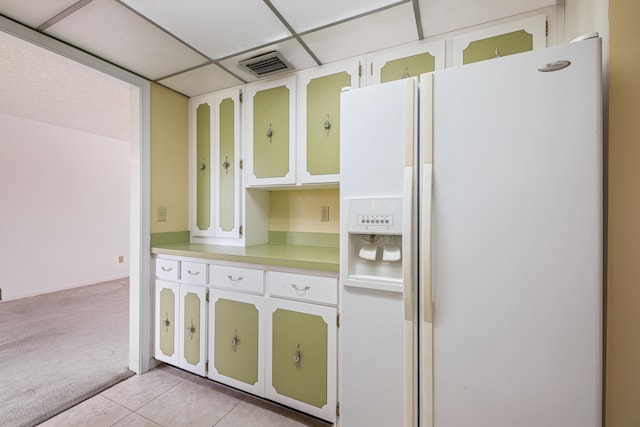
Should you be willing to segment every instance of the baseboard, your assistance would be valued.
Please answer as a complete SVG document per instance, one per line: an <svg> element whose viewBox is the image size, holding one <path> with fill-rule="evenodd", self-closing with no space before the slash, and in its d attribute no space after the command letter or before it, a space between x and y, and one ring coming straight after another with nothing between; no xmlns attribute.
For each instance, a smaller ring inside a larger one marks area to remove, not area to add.
<svg viewBox="0 0 640 427"><path fill-rule="evenodd" d="M42 295L56 292L75 288L85 286L116 280L124 279L129 277L128 273L127 275L123 275L109 276L103 278L87 281L79 282L45 290L37 292L28 293L15 295L15 294L8 298L3 298L0 304L6 302L14 300ZM5 294L6 296L6 289Z"/></svg>

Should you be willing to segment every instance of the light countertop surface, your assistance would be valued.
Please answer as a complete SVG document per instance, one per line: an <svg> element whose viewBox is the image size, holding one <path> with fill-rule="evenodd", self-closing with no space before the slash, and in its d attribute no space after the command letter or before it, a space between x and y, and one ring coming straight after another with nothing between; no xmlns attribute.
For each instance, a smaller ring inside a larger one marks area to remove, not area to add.
<svg viewBox="0 0 640 427"><path fill-rule="evenodd" d="M339 248L333 247L310 246L279 244L265 244L242 247L193 243L157 245L150 250L155 254L159 254L237 262L313 270L339 272Z"/></svg>

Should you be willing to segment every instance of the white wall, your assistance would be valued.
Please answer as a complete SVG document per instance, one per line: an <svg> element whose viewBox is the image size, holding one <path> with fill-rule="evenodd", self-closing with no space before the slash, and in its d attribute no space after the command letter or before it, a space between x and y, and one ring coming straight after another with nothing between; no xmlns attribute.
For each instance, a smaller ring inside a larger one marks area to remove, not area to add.
<svg viewBox="0 0 640 427"><path fill-rule="evenodd" d="M0 240L0 284L4 301L86 284L128 276L129 240L129 203L130 161L129 142L23 118L0 114ZM120 255L125 257L125 263L117 262Z"/></svg>

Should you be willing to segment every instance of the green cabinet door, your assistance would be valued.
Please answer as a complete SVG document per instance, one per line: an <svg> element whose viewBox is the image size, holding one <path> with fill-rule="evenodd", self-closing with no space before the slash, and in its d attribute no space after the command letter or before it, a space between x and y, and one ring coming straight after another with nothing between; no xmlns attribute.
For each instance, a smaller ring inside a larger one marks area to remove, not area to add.
<svg viewBox="0 0 640 427"><path fill-rule="evenodd" d="M286 176L290 172L289 165L289 146L290 142L289 127L289 101L290 95L289 88L284 85L259 91L254 95L253 114L253 173L258 178L278 178Z"/></svg>
<svg viewBox="0 0 640 427"><path fill-rule="evenodd" d="M219 374L252 385L257 383L259 379L259 309L253 304L221 298L214 302L215 307L214 328L214 366Z"/></svg>
<svg viewBox="0 0 640 427"><path fill-rule="evenodd" d="M206 287L202 286L189 285L180 283L180 318L181 322L180 347L180 360L179 367L203 376L205 375L206 352L205 338L206 340Z"/></svg>
<svg viewBox="0 0 640 427"><path fill-rule="evenodd" d="M232 98L225 98L218 104L218 151L217 156L219 164L218 175L218 225L221 231L226 232L232 231L236 226L236 207L237 203L236 198L236 170L235 163L236 147L235 110L235 100Z"/></svg>
<svg viewBox="0 0 640 427"><path fill-rule="evenodd" d="M491 37L471 42L467 48L463 50L463 64L467 64L523 52L533 50L533 35L522 30L512 32Z"/></svg>
<svg viewBox="0 0 640 427"><path fill-rule="evenodd" d="M155 333L155 358L162 361L173 364L178 364L178 331L176 323L178 319L178 308L177 304L178 284L175 282L169 282L161 280L156 280L156 298Z"/></svg>
<svg viewBox="0 0 640 427"><path fill-rule="evenodd" d="M388 61L381 67L380 74L381 83L397 80L410 77L416 77L435 70L435 58L429 51Z"/></svg>
<svg viewBox="0 0 640 427"><path fill-rule="evenodd" d="M328 343L328 325L321 316L279 308L272 313L272 385L277 393L308 404L320 409L327 404Z"/></svg>
<svg viewBox="0 0 640 427"><path fill-rule="evenodd" d="M207 103L200 103L196 109L196 145L195 149L196 165L196 226L198 230L203 231L209 230L211 225L211 169L210 165L211 151L211 106Z"/></svg>
<svg viewBox="0 0 640 427"><path fill-rule="evenodd" d="M312 79L307 85L306 114L306 157L303 161L307 171L312 176L332 174L338 174L340 162L339 154L340 150L340 94L342 88L351 86L351 76L346 71Z"/></svg>

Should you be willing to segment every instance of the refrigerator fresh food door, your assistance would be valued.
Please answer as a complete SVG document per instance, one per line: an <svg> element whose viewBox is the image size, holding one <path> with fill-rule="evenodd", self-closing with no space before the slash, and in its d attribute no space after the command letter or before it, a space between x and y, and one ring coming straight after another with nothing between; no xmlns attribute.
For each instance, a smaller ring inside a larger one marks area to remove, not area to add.
<svg viewBox="0 0 640 427"><path fill-rule="evenodd" d="M602 222L602 105L600 39L588 40L436 72L434 78L433 217L432 231L434 408L434 424L438 427L540 427L596 427L602 423ZM569 61L569 66L555 71L544 71L557 61Z"/></svg>

